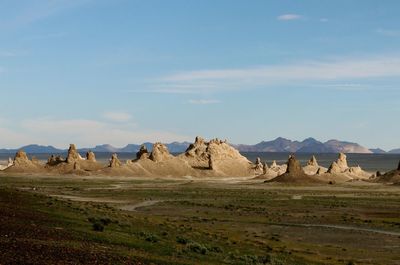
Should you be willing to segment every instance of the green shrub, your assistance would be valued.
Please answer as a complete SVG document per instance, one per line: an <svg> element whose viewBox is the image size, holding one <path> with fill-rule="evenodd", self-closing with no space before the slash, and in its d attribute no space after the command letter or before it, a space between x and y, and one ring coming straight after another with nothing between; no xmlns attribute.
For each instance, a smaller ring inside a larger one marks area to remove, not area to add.
<svg viewBox="0 0 400 265"><path fill-rule="evenodd" d="M156 235L150 234L144 239L149 242L155 243L159 241L159 239Z"/></svg>
<svg viewBox="0 0 400 265"><path fill-rule="evenodd" d="M104 225L102 223L98 222L94 222L92 225L92 229L95 231L101 232L104 231Z"/></svg>
<svg viewBox="0 0 400 265"><path fill-rule="evenodd" d="M188 244L188 249L193 252L204 255L206 254L208 250L205 246L195 242L193 243Z"/></svg>
<svg viewBox="0 0 400 265"><path fill-rule="evenodd" d="M151 233L143 232L143 231L139 233L139 236L143 238L144 240L148 242L155 243L159 241L159 237L156 235Z"/></svg>
<svg viewBox="0 0 400 265"><path fill-rule="evenodd" d="M185 238L178 236L177 235L176 240L177 243L185 245L189 243L189 240Z"/></svg>

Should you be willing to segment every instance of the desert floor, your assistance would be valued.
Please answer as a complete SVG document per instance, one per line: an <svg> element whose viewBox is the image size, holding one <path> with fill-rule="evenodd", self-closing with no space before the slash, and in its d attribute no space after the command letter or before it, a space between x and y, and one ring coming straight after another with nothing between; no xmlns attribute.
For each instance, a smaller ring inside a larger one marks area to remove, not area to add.
<svg viewBox="0 0 400 265"><path fill-rule="evenodd" d="M388 186L358 182L340 185L308 186L293 186L286 184L267 184L251 181L210 181L190 179L141 179L108 177L48 176L16 176L0 175L0 264L224 264L400 264L400 186Z"/></svg>

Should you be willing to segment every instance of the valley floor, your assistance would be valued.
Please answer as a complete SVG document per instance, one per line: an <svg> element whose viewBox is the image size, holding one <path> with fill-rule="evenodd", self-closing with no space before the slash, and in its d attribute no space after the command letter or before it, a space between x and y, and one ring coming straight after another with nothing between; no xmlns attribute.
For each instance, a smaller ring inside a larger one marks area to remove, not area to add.
<svg viewBox="0 0 400 265"><path fill-rule="evenodd" d="M400 187L361 183L317 186L296 186L255 182L216 181L115 178L110 177L44 176L11 176L1 175L0 183L0 264L400 264Z"/></svg>

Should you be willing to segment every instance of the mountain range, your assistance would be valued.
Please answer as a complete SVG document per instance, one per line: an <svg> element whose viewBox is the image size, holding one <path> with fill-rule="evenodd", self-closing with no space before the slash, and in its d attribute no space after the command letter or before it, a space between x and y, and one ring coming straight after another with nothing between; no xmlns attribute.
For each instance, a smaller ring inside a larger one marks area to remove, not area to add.
<svg viewBox="0 0 400 265"><path fill-rule="evenodd" d="M391 150L387 152L379 148L369 149L356 143L336 140L331 140L324 142L319 141L313 138L308 138L302 141L294 141L280 137L279 137L271 141L265 141L252 145L238 144L233 146L242 152L278 152L301 153L337 153L341 152L346 153L375 153L380 154L385 153L400 154L400 148ZM100 145L91 148L83 148L78 150L81 152L86 152L90 150L99 153L136 153L140 148L141 144L129 144L121 149L108 144ZM33 145L24 146L18 149L0 149L0 153L4 153L9 154L14 153L21 149L28 153L32 153L39 154L44 153L59 154L67 152L67 149L58 149L52 146ZM166 144L171 153L181 153L185 151L190 144L189 142L174 142ZM143 144L148 148L149 152L152 148L153 143L147 142Z"/></svg>

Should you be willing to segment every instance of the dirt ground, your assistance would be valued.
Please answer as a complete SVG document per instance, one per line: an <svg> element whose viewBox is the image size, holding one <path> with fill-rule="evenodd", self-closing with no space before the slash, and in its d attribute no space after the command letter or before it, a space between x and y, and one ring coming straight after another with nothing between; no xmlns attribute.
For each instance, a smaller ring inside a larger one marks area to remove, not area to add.
<svg viewBox="0 0 400 265"><path fill-rule="evenodd" d="M104 177L16 175L12 176L0 175L0 264L400 264L400 187L360 182L337 185L308 185L268 184L256 181L177 179L144 179Z"/></svg>

